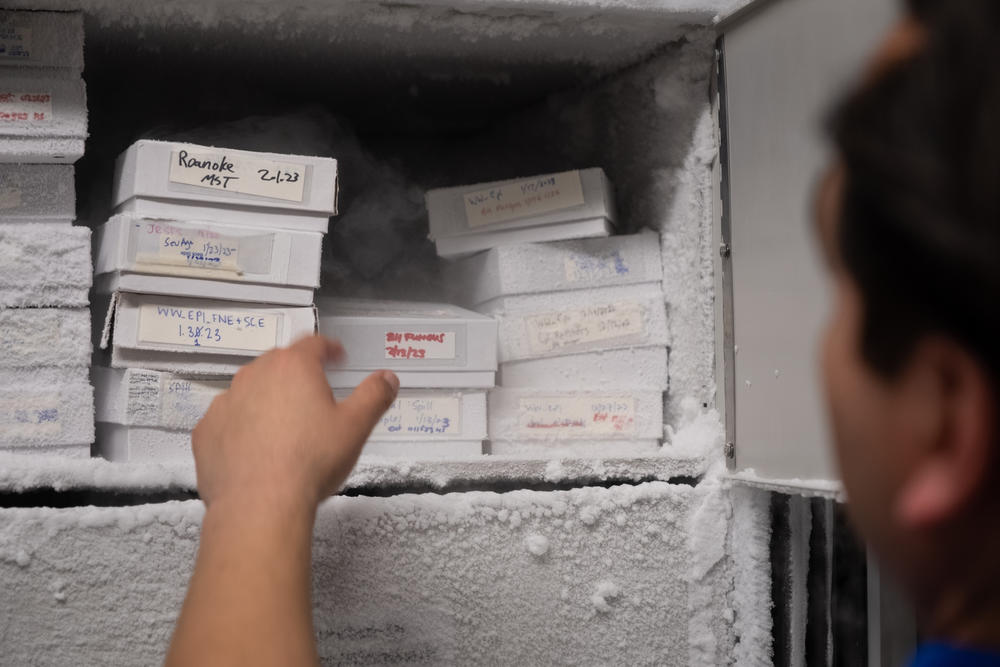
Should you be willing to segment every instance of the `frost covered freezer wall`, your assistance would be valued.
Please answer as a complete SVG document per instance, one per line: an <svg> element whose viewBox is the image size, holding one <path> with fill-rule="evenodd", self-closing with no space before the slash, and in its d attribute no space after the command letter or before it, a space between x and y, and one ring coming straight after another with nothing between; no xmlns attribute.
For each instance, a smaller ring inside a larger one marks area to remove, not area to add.
<svg viewBox="0 0 1000 667"><path fill-rule="evenodd" d="M78 170L79 215L93 223L105 220L114 156L137 137L163 137L256 150L335 155L342 162L341 209L324 248L322 283L328 295L446 300L450 289L427 237L422 195L427 188L599 165L616 184L624 229L659 233L671 340L664 449L658 456L514 459L430 465L405 461L360 468L349 483L351 492L378 495L446 488L503 491L529 486L540 491L334 499L321 510L315 554L317 627L326 661L377 664L403 657L413 662L573 662L599 665L618 660L684 665L767 662L770 648L768 529L765 497L719 484L723 430L714 410L712 168L718 149L710 97L716 16L742 3L729 0L680 0L656 3L526 2L434 2L419 6L366 2L305 2L113 3L83 0L88 40L86 71L92 135ZM0 618L10 655L52 664L159 661L192 564L202 505L189 501L128 507L0 510L0 571L8 594L0 604ZM187 465L111 465L98 461L36 465L0 457L0 487L26 504L39 497L80 506L95 498L114 505L118 490L152 500L191 495L194 471ZM63 10L81 5L53 0L47 6Z"/></svg>

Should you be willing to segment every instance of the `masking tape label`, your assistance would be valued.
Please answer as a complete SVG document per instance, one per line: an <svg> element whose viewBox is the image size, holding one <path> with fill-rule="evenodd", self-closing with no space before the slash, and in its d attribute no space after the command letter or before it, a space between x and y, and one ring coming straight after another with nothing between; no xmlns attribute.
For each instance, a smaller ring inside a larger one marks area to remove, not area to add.
<svg viewBox="0 0 1000 667"><path fill-rule="evenodd" d="M540 214L582 205L585 201L583 194L582 183L579 170L522 180L517 182L463 195L468 226L472 228L519 219Z"/></svg>
<svg viewBox="0 0 1000 667"><path fill-rule="evenodd" d="M140 343L179 345L189 347L217 348L258 352L268 350L276 346L281 315L233 309L222 307L209 309L177 307L154 304L145 304L140 307L138 337Z"/></svg>
<svg viewBox="0 0 1000 667"><path fill-rule="evenodd" d="M401 436L432 439L443 436L456 436L461 434L462 402L459 396L436 396L434 397L402 397L397 399L383 416L373 431L373 435L392 436Z"/></svg>
<svg viewBox="0 0 1000 667"><path fill-rule="evenodd" d="M452 331L428 332L417 332L401 330L386 331L385 338L385 359L415 359L438 360L452 360L456 358L456 334Z"/></svg>
<svg viewBox="0 0 1000 667"><path fill-rule="evenodd" d="M303 202L306 165L257 159L230 152L207 152L178 149L171 152L169 175L170 182L237 194L245 194L297 202Z"/></svg>
<svg viewBox="0 0 1000 667"><path fill-rule="evenodd" d="M608 304L570 310L558 311L530 316L524 319L531 354L545 354L561 349L645 334L646 327L642 305L635 302Z"/></svg>
<svg viewBox="0 0 1000 667"><path fill-rule="evenodd" d="M633 397L613 396L595 396L591 397L537 397L520 399L518 417L520 434L538 437L558 436L567 438L609 435L629 435L635 433L635 401Z"/></svg>
<svg viewBox="0 0 1000 667"><path fill-rule="evenodd" d="M630 270L619 250L593 255L582 253L573 253L564 259L564 263L566 280L571 283L602 281L612 281L629 275Z"/></svg>
<svg viewBox="0 0 1000 667"><path fill-rule="evenodd" d="M0 91L0 123L23 124L46 123L51 121L53 117L52 104L52 95L48 92L20 92Z"/></svg>

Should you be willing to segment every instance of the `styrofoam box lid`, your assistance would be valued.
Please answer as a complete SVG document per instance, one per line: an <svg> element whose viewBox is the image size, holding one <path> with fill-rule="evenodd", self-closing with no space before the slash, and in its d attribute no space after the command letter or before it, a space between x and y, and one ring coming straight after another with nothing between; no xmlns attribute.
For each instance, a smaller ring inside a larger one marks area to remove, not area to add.
<svg viewBox="0 0 1000 667"><path fill-rule="evenodd" d="M612 187L601 168L591 168L582 170L439 189L429 190L425 197L429 218L431 239L437 239L517 228L539 226L578 220L605 218L613 223L617 218Z"/></svg>
<svg viewBox="0 0 1000 667"><path fill-rule="evenodd" d="M101 345L102 349L108 347L109 337L115 350L124 349L147 352L158 358L157 353L169 353L181 360L188 355L235 357L255 357L272 348L286 346L301 336L312 334L315 330L315 310L311 307L293 307L138 294L121 292L112 296Z"/></svg>
<svg viewBox="0 0 1000 667"><path fill-rule="evenodd" d="M115 215L96 230L94 273L101 274L117 271L196 279L202 282L256 283L314 288L319 287L322 238L320 233L253 227L245 227L198 221L190 222L152 219L129 215Z"/></svg>
<svg viewBox="0 0 1000 667"><path fill-rule="evenodd" d="M449 264L450 282L460 290L462 302L474 306L500 296L580 289L661 281L663 276L659 234L649 229L636 234L592 239L504 246Z"/></svg>
<svg viewBox="0 0 1000 667"><path fill-rule="evenodd" d="M0 11L0 66L70 68L78 74L84 67L83 47L84 41L83 16L81 12L15 11Z"/></svg>
<svg viewBox="0 0 1000 667"><path fill-rule="evenodd" d="M341 341L348 353L343 368L348 370L383 369L406 371L495 371L497 367L497 322L492 318L448 304L344 299L326 299L319 302L319 331L324 335Z"/></svg>
<svg viewBox="0 0 1000 667"><path fill-rule="evenodd" d="M75 218L75 192L74 169L73 165L49 164L0 164L0 218L3 222L64 220L71 221Z"/></svg>
<svg viewBox="0 0 1000 667"><path fill-rule="evenodd" d="M487 436L486 391L412 390L402 389L394 402L377 423L368 440L375 442L411 442L471 440L482 441ZM334 392L336 399L341 400L350 396L350 391L339 390Z"/></svg>
<svg viewBox="0 0 1000 667"><path fill-rule="evenodd" d="M139 140L123 152L117 160L113 192L113 206L118 206L136 197L208 203L220 206L237 206L255 209L271 209L278 215L282 211L307 212L328 217L337 213L337 161L331 158L245 151L175 142Z"/></svg>
<svg viewBox="0 0 1000 667"><path fill-rule="evenodd" d="M0 112L3 122L0 126L0 137L65 138L85 138L87 134L87 113L85 85L81 78L62 78L54 75L52 70L37 69L33 70L19 70L16 75L9 75L3 69L3 85L0 89Z"/></svg>

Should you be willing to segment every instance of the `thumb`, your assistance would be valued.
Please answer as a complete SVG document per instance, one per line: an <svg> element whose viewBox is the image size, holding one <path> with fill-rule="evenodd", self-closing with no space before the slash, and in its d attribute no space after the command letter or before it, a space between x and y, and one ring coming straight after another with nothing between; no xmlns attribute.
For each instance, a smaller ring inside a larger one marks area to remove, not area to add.
<svg viewBox="0 0 1000 667"><path fill-rule="evenodd" d="M359 446L366 440L378 421L395 400L398 393L399 385L398 377L390 371L383 370L372 373L356 388L348 398L340 402L337 407L342 419L339 425L340 430Z"/></svg>

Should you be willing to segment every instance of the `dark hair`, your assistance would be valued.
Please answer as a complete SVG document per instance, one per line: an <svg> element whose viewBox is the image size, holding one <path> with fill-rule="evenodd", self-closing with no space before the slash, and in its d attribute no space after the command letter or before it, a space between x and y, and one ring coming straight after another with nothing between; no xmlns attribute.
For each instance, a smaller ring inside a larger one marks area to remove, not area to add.
<svg viewBox="0 0 1000 667"><path fill-rule="evenodd" d="M861 289L864 308L861 348L865 359L876 371L891 377L907 362L915 344L927 334L942 334L959 342L987 368L996 386L1000 377L1000 3L996 0L910 0L909 9L927 35L917 53L851 93L831 116L831 131L847 171L838 243L842 261Z"/></svg>

